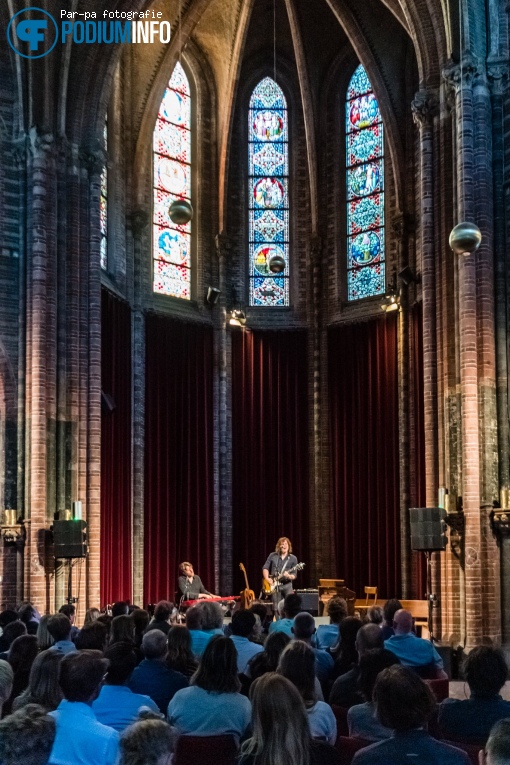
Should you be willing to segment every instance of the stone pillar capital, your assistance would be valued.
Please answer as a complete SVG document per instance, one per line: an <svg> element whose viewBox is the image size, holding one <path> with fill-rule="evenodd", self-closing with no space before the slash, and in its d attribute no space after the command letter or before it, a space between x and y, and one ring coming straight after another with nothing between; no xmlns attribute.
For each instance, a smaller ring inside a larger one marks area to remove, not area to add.
<svg viewBox="0 0 510 765"><path fill-rule="evenodd" d="M422 89L417 92L411 104L411 109L414 122L421 128L428 127L431 125L433 118L437 112L437 107L438 105L437 98L434 92Z"/></svg>
<svg viewBox="0 0 510 765"><path fill-rule="evenodd" d="M507 92L509 83L509 67L507 62L502 60L499 61L495 60L488 63L487 68L487 75L489 87L491 94L497 96L502 96Z"/></svg>
<svg viewBox="0 0 510 765"><path fill-rule="evenodd" d="M134 235L139 236L141 235L148 225L149 221L149 215L147 211L139 208L140 209L133 210L129 218L131 226L131 229Z"/></svg>

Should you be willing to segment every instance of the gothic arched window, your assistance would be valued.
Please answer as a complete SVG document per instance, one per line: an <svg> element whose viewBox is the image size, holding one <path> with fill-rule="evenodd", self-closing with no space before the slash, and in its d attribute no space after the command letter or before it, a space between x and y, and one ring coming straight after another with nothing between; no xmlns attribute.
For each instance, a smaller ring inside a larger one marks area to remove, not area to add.
<svg viewBox="0 0 510 765"><path fill-rule="evenodd" d="M288 127L287 106L283 92L271 78L267 77L259 82L251 96L249 108L249 257L250 305L269 307L289 305L289 214Z"/></svg>
<svg viewBox="0 0 510 765"><path fill-rule="evenodd" d="M189 82L179 61L175 67L161 102L153 136L154 203L153 226L154 292L190 300L191 274L191 224L175 225L169 217L169 205L176 199L191 200L191 103Z"/></svg>
<svg viewBox="0 0 510 765"><path fill-rule="evenodd" d="M360 64L355 71L348 86L346 105L347 246L347 296L350 301L383 294L385 289L384 195L384 158L383 125L378 103L364 68Z"/></svg>

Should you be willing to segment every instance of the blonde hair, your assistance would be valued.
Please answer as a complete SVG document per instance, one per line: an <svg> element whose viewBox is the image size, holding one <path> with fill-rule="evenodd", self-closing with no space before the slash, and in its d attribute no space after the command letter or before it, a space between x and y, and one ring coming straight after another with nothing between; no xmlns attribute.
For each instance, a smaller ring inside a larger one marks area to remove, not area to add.
<svg viewBox="0 0 510 765"><path fill-rule="evenodd" d="M185 568L189 566L189 567L193 568L192 564L190 562L186 561L185 561L179 564L179 571L183 574L185 574Z"/></svg>
<svg viewBox="0 0 510 765"><path fill-rule="evenodd" d="M100 609L93 607L87 610L85 616L84 622L84 626L87 626L95 622L98 618L100 614Z"/></svg>
<svg viewBox="0 0 510 765"><path fill-rule="evenodd" d="M289 549L288 553L292 553L292 545L288 537L280 537L276 543L275 552L279 552L279 548L281 544L285 541L288 543Z"/></svg>
<svg viewBox="0 0 510 765"><path fill-rule="evenodd" d="M309 747L311 739L308 720L303 701L294 685L284 677L270 671L252 683L250 694L252 704L252 737L242 745L240 763L249 758L254 757L258 765L310 765Z"/></svg>

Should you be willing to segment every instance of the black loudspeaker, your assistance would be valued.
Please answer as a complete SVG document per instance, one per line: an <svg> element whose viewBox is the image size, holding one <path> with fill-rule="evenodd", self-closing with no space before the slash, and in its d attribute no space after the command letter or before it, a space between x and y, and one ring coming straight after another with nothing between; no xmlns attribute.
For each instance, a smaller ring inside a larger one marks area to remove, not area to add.
<svg viewBox="0 0 510 765"><path fill-rule="evenodd" d="M54 558L84 558L87 554L87 545L86 522L82 520L61 520L53 522Z"/></svg>
<svg viewBox="0 0 510 765"><path fill-rule="evenodd" d="M446 531L447 527L445 522L446 512L443 508L410 508L411 549L419 551L440 551L446 549L447 541Z"/></svg>
<svg viewBox="0 0 510 765"><path fill-rule="evenodd" d="M311 615L316 616L318 615L319 603L319 597L317 589L305 589L303 590L296 590L295 592L301 597L302 603L301 610L309 612Z"/></svg>

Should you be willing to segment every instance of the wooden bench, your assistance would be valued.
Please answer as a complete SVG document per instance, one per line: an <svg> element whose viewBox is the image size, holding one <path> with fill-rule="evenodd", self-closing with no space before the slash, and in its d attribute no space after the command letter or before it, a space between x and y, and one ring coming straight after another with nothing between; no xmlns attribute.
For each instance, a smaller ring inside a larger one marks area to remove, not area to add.
<svg viewBox="0 0 510 765"><path fill-rule="evenodd" d="M415 620L415 624L422 637L428 637L428 604L427 600L400 600L403 608L411 612ZM357 599L355 602L355 608L360 614L363 619L368 609L365 599ZM383 607L387 601L383 599L378 598L377 605Z"/></svg>

